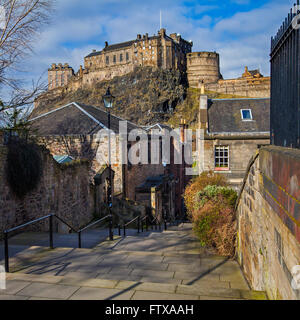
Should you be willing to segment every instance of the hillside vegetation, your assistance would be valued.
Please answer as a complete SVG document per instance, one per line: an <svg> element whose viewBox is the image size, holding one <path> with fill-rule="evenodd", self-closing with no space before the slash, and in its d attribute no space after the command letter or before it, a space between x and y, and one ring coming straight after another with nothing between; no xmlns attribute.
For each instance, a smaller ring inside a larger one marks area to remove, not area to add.
<svg viewBox="0 0 300 320"><path fill-rule="evenodd" d="M188 88L188 84L185 73L174 70L153 69L150 67L138 67L132 72L122 76L116 77L109 81L102 81L95 84L91 87L87 87L73 92L65 92L56 96L51 91L38 98L38 107L34 109L31 117L34 117L74 101L81 103L97 106L103 108L103 104L102 97L110 86L111 92L115 97L115 102L112 113L127 120L131 121L140 125L147 125L154 124L158 122L170 125L175 128L179 126L181 119L185 119L187 124L194 129L197 126L200 94L200 89ZM220 94L212 92L207 92L208 98L232 98L236 96Z"/></svg>

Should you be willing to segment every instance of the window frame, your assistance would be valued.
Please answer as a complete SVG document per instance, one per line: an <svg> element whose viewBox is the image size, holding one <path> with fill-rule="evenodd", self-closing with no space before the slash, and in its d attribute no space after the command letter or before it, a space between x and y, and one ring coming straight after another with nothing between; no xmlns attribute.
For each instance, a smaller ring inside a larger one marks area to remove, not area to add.
<svg viewBox="0 0 300 320"><path fill-rule="evenodd" d="M250 109L241 109L240 113L241 111L241 117L242 121L253 121L253 119L252 110ZM250 119L244 119L243 115L243 111L249 111L250 115Z"/></svg>
<svg viewBox="0 0 300 320"><path fill-rule="evenodd" d="M217 171L230 171L230 149L229 145L215 145L214 148L214 170ZM228 154L226 158L224 155L222 157L219 154L218 158L216 155L217 149L218 147L220 153L223 149L223 153L227 150ZM224 160L227 159L227 167L221 167L221 158L222 158L223 158L223 162L224 164ZM219 166L217 166L217 158L219 159Z"/></svg>

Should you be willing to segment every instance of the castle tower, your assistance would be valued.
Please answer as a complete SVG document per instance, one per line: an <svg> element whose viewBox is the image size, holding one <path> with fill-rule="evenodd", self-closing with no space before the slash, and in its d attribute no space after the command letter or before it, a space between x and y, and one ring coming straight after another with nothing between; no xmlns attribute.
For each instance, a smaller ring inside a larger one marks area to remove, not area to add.
<svg viewBox="0 0 300 320"><path fill-rule="evenodd" d="M60 62L57 66L54 62L48 70L48 88L49 90L53 89L67 85L70 79L74 74L74 71L66 62L63 66Z"/></svg>
<svg viewBox="0 0 300 320"><path fill-rule="evenodd" d="M215 83L219 81L222 77L220 73L220 69L219 54L215 52L196 52L192 53L187 53L187 71L188 79L190 87L200 88L203 84L208 83Z"/></svg>

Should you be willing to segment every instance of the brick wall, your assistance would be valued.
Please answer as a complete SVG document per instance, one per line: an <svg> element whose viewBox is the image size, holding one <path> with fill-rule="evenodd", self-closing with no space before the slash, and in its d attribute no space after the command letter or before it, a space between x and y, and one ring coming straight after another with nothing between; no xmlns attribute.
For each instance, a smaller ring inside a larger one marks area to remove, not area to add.
<svg viewBox="0 0 300 320"><path fill-rule="evenodd" d="M36 189L25 196L22 200L16 197L11 191L6 181L5 173L5 169L7 153L7 147L0 144L0 232L1 238L3 230L19 225L23 223L51 213L54 213L76 228L80 227L92 220L94 208L94 188L90 187L88 175L90 165L88 162L84 162L66 166L57 164L47 150L41 148L41 153L43 164L43 172L42 177ZM48 230L48 221L45 224L37 226L38 230Z"/></svg>
<svg viewBox="0 0 300 320"><path fill-rule="evenodd" d="M300 190L299 186L300 176L300 151L291 149L270 146L261 148L258 156L250 170L237 210L238 218L238 241L237 256L251 287L256 290L266 290L271 299L300 299L300 291L292 289L291 282L293 277L292 270L295 265L300 265Z"/></svg>

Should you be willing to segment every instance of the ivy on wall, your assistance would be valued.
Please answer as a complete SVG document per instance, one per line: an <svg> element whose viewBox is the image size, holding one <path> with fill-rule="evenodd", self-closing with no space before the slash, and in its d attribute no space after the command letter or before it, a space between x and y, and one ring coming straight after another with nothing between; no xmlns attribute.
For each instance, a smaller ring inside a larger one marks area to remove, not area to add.
<svg viewBox="0 0 300 320"><path fill-rule="evenodd" d="M42 167L43 167L41 155L39 148L36 144L27 142L27 141L20 139L10 139L10 140L7 146L8 150L6 168L6 178L12 192L19 198L23 198L27 194L36 188L41 178L42 174Z"/></svg>

